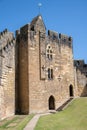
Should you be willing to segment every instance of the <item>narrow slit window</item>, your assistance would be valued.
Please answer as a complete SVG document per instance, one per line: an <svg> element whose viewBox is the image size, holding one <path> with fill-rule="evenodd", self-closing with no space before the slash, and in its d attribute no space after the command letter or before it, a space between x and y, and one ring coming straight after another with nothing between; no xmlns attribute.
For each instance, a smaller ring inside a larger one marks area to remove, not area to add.
<svg viewBox="0 0 87 130"><path fill-rule="evenodd" d="M53 79L53 69L48 68L48 79L51 80Z"/></svg>

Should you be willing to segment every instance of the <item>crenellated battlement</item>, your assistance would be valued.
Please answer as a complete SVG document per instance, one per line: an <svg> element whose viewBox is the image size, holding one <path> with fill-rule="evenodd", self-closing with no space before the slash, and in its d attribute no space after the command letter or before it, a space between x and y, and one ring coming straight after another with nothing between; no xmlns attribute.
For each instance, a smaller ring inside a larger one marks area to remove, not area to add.
<svg viewBox="0 0 87 130"><path fill-rule="evenodd" d="M74 66L79 67L83 67L84 63L85 64L84 60L81 60L77 59L79 60L74 60Z"/></svg>
<svg viewBox="0 0 87 130"><path fill-rule="evenodd" d="M87 78L87 64L85 64L84 60L74 60L74 65L76 68L76 69L81 71L81 73L83 73Z"/></svg>
<svg viewBox="0 0 87 130"><path fill-rule="evenodd" d="M72 47L72 44L73 40L71 36L67 36L67 35L59 33L59 39L61 44L68 45L70 47Z"/></svg>
<svg viewBox="0 0 87 130"><path fill-rule="evenodd" d="M5 30L2 31L4 32L0 32L0 38L4 36L8 31L6 28Z"/></svg>
<svg viewBox="0 0 87 130"><path fill-rule="evenodd" d="M3 32L0 32L0 50L4 49L5 51L7 47L8 48L11 44L11 46L15 43L15 39L13 33L9 32L6 28Z"/></svg>
<svg viewBox="0 0 87 130"><path fill-rule="evenodd" d="M64 40L64 39L68 41L72 41L72 37L68 36L64 34L59 33L59 38L63 40Z"/></svg>
<svg viewBox="0 0 87 130"><path fill-rule="evenodd" d="M53 42L61 44L61 46L64 45L64 46L66 45L70 48L72 48L72 40L73 42L72 37L59 33L52 30L48 30L48 32L46 35L46 29L45 25L41 16L38 16L36 17L32 20L30 24L27 24L20 28L21 29L16 31L16 36L17 40L21 38L22 39L27 40L28 37L31 41L34 41L36 37L37 34L38 36L40 31L40 36L41 40L51 41L49 42L53 43L55 43Z"/></svg>
<svg viewBox="0 0 87 130"><path fill-rule="evenodd" d="M58 33L51 30L48 30L48 37L53 41L58 42Z"/></svg>

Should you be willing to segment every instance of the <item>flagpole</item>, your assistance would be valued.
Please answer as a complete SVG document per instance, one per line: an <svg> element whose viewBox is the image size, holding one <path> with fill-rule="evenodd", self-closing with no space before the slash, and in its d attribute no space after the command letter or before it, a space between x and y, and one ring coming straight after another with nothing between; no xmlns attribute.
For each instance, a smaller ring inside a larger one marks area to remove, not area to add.
<svg viewBox="0 0 87 130"><path fill-rule="evenodd" d="M38 3L39 10L39 14L41 14L41 8L42 4L40 3Z"/></svg>

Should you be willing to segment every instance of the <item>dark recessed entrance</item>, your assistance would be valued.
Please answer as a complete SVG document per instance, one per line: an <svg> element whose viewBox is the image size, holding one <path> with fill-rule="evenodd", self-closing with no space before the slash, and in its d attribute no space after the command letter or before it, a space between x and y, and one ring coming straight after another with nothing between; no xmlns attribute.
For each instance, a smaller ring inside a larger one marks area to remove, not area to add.
<svg viewBox="0 0 87 130"><path fill-rule="evenodd" d="M49 101L49 110L54 110L55 108L55 100L53 96L50 96Z"/></svg>
<svg viewBox="0 0 87 130"><path fill-rule="evenodd" d="M71 84L69 87L69 93L70 97L73 96L73 86Z"/></svg>

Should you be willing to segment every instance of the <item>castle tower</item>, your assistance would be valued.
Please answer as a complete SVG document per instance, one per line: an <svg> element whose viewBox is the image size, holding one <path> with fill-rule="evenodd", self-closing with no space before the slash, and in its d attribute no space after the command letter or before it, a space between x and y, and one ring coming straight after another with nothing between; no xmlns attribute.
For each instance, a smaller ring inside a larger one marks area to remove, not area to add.
<svg viewBox="0 0 87 130"><path fill-rule="evenodd" d="M17 53L18 61L17 66L16 68L18 73L16 74L18 75L17 82L17 88L16 86L17 91L16 102L17 102L16 107L18 111L25 114L32 113L37 113L47 111L50 109L57 109L58 107L72 96L75 96L74 89L75 91L74 80L74 76L73 59L72 42L72 38L62 34L57 34L59 33L49 30L47 35L46 33L46 28L41 15L40 15L36 17L35 17L30 24L28 24L23 27L16 33L17 43L16 48L17 46Z"/></svg>

